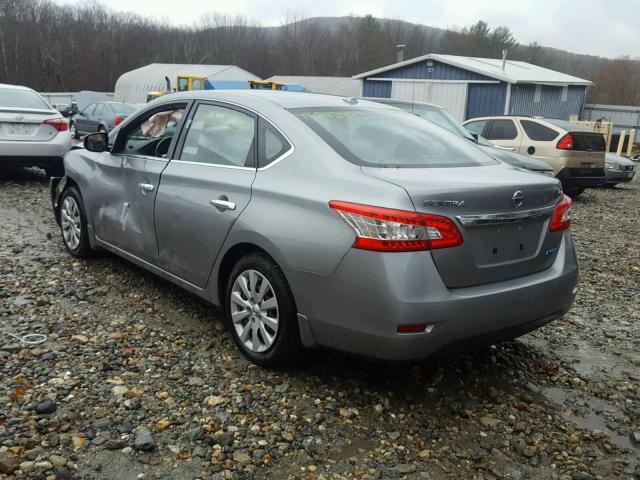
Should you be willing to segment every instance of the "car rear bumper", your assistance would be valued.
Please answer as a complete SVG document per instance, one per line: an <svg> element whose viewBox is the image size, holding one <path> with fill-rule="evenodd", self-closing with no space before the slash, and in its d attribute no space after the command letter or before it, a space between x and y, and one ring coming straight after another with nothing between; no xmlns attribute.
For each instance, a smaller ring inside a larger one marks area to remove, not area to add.
<svg viewBox="0 0 640 480"><path fill-rule="evenodd" d="M521 335L561 316L569 310L574 301L578 272L577 262L570 233L566 231L553 265L544 271L515 279L466 288L448 289L442 282L430 254L423 252L401 253L382 253L351 249L333 274L323 276L300 271L288 272L299 311L307 323L314 343L374 358L395 361L418 360L457 344L468 342L489 344ZM398 325L427 324L427 331L419 333L397 333Z"/></svg>
<svg viewBox="0 0 640 480"><path fill-rule="evenodd" d="M59 162L70 149L72 144L71 134L67 131L65 132L60 132L52 139L46 142L18 141L0 141L0 164L7 165L43 165L52 162Z"/></svg>
<svg viewBox="0 0 640 480"><path fill-rule="evenodd" d="M605 170L601 168L595 169L567 168L563 168L556 176L561 182L564 187L586 187L602 185L606 183Z"/></svg>

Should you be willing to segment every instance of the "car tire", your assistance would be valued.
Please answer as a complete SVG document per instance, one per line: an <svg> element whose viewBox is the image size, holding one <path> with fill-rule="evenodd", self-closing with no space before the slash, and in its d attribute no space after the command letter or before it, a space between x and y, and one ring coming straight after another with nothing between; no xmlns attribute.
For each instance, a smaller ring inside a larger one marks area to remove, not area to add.
<svg viewBox="0 0 640 480"><path fill-rule="evenodd" d="M91 257L93 253L88 236L88 230L85 210L82 197L79 191L76 187L69 187L63 191L59 201L60 221L60 226L64 244L67 250L72 256L83 259Z"/></svg>
<svg viewBox="0 0 640 480"><path fill-rule="evenodd" d="M570 198L574 199L578 197L585 191L586 187L576 186L578 187L568 187L564 189L564 193L566 193Z"/></svg>
<svg viewBox="0 0 640 480"><path fill-rule="evenodd" d="M227 323L237 346L244 356L257 365L268 368L277 368L292 364L302 354L302 349L297 319L297 310L291 290L282 271L277 264L266 255L259 253L253 253L241 258L234 266L228 280L225 295L225 314Z"/></svg>
<svg viewBox="0 0 640 480"><path fill-rule="evenodd" d="M69 125L69 130L73 139L78 139L79 137L76 124L74 123L76 122L71 121Z"/></svg>

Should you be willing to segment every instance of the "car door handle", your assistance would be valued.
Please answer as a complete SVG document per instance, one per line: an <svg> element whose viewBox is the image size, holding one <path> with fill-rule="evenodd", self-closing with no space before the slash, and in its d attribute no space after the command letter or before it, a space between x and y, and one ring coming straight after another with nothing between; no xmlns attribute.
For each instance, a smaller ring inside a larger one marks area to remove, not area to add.
<svg viewBox="0 0 640 480"><path fill-rule="evenodd" d="M143 192L152 192L154 189L154 185L146 183L139 183L138 186Z"/></svg>
<svg viewBox="0 0 640 480"><path fill-rule="evenodd" d="M221 199L216 199L214 200L210 200L210 204L214 206L218 209L222 211L229 210L235 210L237 205L233 202L227 200Z"/></svg>

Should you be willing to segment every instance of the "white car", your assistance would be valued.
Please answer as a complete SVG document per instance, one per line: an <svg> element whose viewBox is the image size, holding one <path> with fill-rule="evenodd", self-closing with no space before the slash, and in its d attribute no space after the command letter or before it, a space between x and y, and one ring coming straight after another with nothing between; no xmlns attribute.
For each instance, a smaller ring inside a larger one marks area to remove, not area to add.
<svg viewBox="0 0 640 480"><path fill-rule="evenodd" d="M52 176L60 174L63 170L63 157L70 150L72 141L67 120L56 110L52 107L35 91L28 87L0 84L0 165L19 166L36 166L44 168L48 175Z"/></svg>

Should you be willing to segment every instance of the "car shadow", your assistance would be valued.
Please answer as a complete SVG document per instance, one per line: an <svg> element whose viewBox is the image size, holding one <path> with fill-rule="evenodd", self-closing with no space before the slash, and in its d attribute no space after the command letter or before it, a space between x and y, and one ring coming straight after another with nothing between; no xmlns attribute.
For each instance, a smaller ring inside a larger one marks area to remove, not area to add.
<svg viewBox="0 0 640 480"><path fill-rule="evenodd" d="M13 183L22 185L26 185L36 183L45 185L49 183L49 177L45 174L44 170L37 167L18 167L0 166L0 183Z"/></svg>

